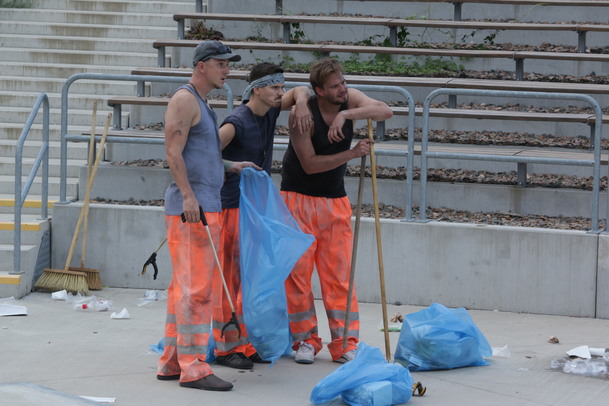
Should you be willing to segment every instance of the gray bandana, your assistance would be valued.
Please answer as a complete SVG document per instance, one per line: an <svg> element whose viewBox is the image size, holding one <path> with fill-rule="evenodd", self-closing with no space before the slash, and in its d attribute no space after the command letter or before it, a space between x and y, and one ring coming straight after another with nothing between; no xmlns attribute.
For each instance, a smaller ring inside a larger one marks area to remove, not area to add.
<svg viewBox="0 0 609 406"><path fill-rule="evenodd" d="M280 83L284 83L285 81L284 75L281 73L275 73L273 74L264 76L251 82L244 91L242 95L242 101L244 102L250 99L252 89L256 88L265 87L271 85Z"/></svg>

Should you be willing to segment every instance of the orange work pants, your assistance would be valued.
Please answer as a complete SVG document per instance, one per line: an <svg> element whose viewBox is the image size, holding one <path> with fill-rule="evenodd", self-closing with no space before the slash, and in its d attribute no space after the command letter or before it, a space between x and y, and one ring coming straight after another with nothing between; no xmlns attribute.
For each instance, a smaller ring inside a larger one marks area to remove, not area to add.
<svg viewBox="0 0 609 406"><path fill-rule="evenodd" d="M313 197L293 192L282 191L281 194L287 206L303 232L314 235L315 240L311 246L299 260L286 280L286 288L290 326L294 343L293 350L297 349L301 340L313 345L317 354L322 348L322 341L318 334L318 327L311 282L312 275L315 265L319 278L323 301L328 319L331 337L328 347L333 360L340 358L343 354L357 347L359 332L359 316L357 299L354 286L350 308L350 323L348 331L347 348L343 348L344 322L347 302L352 249L351 206L348 197L338 198Z"/></svg>
<svg viewBox="0 0 609 406"><path fill-rule="evenodd" d="M222 288L220 279L216 277L216 264L210 240L205 229L201 223L182 223L180 216L165 216L168 246L172 261L172 278L168 291L167 316L165 330L165 342L164 351L158 363L158 374L164 376L180 374L180 382L190 382L200 379L213 373L208 363L206 362L212 316L214 295ZM215 241L219 241L220 227L219 229L220 213L206 213L209 229Z"/></svg>
<svg viewBox="0 0 609 406"><path fill-rule="evenodd" d="M239 239L239 208L223 209L222 216L222 223L221 244L223 254L220 259L226 283L232 299L241 330L241 339L238 338L238 332L233 324L225 330L224 338L217 345L215 354L220 356L235 352L243 353L249 357L256 352L253 346L248 342L246 328L243 322L242 298L240 268ZM220 293L221 300L217 302L218 308L214 310L214 319L213 323L214 337L221 333L221 329L231 320L231 307L223 289Z"/></svg>

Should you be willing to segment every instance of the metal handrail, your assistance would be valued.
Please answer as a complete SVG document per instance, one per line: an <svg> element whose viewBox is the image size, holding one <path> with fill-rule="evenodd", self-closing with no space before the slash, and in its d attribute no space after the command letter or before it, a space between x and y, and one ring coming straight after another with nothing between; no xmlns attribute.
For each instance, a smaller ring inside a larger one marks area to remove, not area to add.
<svg viewBox="0 0 609 406"><path fill-rule="evenodd" d="M568 94L537 92L506 91L460 89L438 89L431 92L426 98L423 106L421 153L420 196L419 221L426 221L427 197L427 184L428 162L429 158L436 158L525 163L583 166L593 166L592 217L592 225L591 232L599 232L600 174L601 143L602 129L602 110L600 104L593 98L584 94ZM501 97L515 97L539 99L558 99L577 100L588 103L594 108L595 114L594 135L592 135L593 153L593 160L582 160L535 157L510 156L487 154L483 155L462 153L432 152L428 150L428 146L430 107L432 100L441 95L455 95ZM606 213L609 219L609 207Z"/></svg>
<svg viewBox="0 0 609 406"><path fill-rule="evenodd" d="M34 105L26 123L17 142L15 156L15 184L14 241L14 262L13 271L9 274L25 274L21 270L21 239L22 207L26 200L27 196L40 167L42 166L41 219L48 219L48 181L49 159L49 122L50 112L48 96L42 92L38 97ZM43 140L42 145L24 186L22 188L22 166L23 150L24 144L39 110L42 104L43 110Z"/></svg>
<svg viewBox="0 0 609 406"><path fill-rule="evenodd" d="M60 203L67 203L67 141L87 141L90 137L82 135L67 135L68 113L69 109L68 102L68 94L71 84L78 80L85 79L105 80L136 81L141 90L144 82L170 82L185 83L190 79L183 77L143 75L119 75L91 73L74 74L66 80L62 90L61 131L60 187ZM415 114L415 104L413 96L407 91L401 87L395 86L380 86L355 84L349 86L364 91L396 93L404 97L405 101L408 105L408 149L402 153L387 153L378 150L378 155L405 155L407 160L406 165L406 204L404 221L415 220L412 218L413 192L414 142ZM153 144L163 144L165 139L157 139L138 137L124 137L108 136L105 142ZM234 104L232 88L225 82L224 89L227 93L227 108L230 113ZM303 86L303 83L287 81L284 86L289 87ZM379 126L384 133L384 122L380 122Z"/></svg>
<svg viewBox="0 0 609 406"><path fill-rule="evenodd" d="M67 143L69 140L76 141L83 141L82 136L68 136L68 112L69 110L68 95L70 87L74 82L85 79L94 80L133 81L139 85L144 82L188 83L189 78L185 77L145 75L124 75L91 73L79 73L69 77L63 85L61 99L61 118L60 173L60 203L67 203ZM143 139L138 142L137 140L119 140L118 137L108 137L106 142L133 142L154 144L163 142ZM229 85L225 83L223 88L227 93L227 107L229 111L233 109L233 97L232 90ZM85 140L89 140L88 136Z"/></svg>

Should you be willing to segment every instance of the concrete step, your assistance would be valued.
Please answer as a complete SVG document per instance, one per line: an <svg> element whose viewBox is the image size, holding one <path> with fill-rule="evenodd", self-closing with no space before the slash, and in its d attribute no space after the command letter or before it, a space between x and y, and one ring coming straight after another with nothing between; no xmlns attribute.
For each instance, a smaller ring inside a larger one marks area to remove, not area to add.
<svg viewBox="0 0 609 406"><path fill-rule="evenodd" d="M8 192L9 191L14 191L15 178L14 175L7 174L9 175L0 175L0 190ZM67 194L70 196L78 196L79 190L79 183L77 178L71 174L66 180L67 186ZM48 192L50 196L60 196L60 178L57 176L50 176L48 182ZM42 192L42 182L40 172L31 185L28 196L41 196ZM5 207L14 207L14 195L5 194L4 196L11 196L10 201L6 202L0 202L0 206ZM22 189L29 174L29 169L27 172L24 170L22 181ZM69 173L75 169L69 168ZM0 199L2 199L3 194L0 194ZM79 171L77 167L75 171ZM54 199L56 202L58 199Z"/></svg>
<svg viewBox="0 0 609 406"><path fill-rule="evenodd" d="M6 107L0 111L0 121L5 122L26 122L31 112L31 108L21 107ZM81 126L91 122L91 111L89 110L74 109L70 108L68 114L68 125L79 125ZM58 109L50 109L50 120L53 122L61 122L61 109L57 108ZM105 120L106 114L101 114L102 110L98 110L98 125L103 125L102 120ZM123 111L122 116L123 124L128 122L129 113ZM37 116L34 122L41 123L42 121L42 117Z"/></svg>
<svg viewBox="0 0 609 406"><path fill-rule="evenodd" d="M1 270L10 272L14 271L14 245L11 243L7 244L0 244L0 261L3 265ZM21 244L20 255L21 269L27 269L34 268L36 257L31 258L34 251L37 253L38 246L34 244Z"/></svg>
<svg viewBox="0 0 609 406"><path fill-rule="evenodd" d="M18 123L0 122L0 133L2 133L4 139L14 142L18 140L24 128L24 123ZM30 132L27 138L28 141L38 141L42 140L42 124L34 123L30 129ZM52 140L60 140L61 127L59 124L49 124L49 138ZM91 123L87 126L70 126L69 131L75 133L81 133L90 131Z"/></svg>
<svg viewBox="0 0 609 406"><path fill-rule="evenodd" d="M70 50L48 49L37 49L13 47L4 47L2 51L3 55L3 61L18 62L30 62L43 61L47 63L80 64L95 65L118 66L136 66L140 65L157 66L157 53L117 52L104 51L106 52Z"/></svg>
<svg viewBox="0 0 609 406"><path fill-rule="evenodd" d="M40 213L36 214L23 214L21 221L21 244L38 244L40 241L40 234L50 229L49 219L40 219ZM0 213L0 244L13 244L14 240L14 233L15 227L14 218L14 214L10 213ZM2 270L13 270L11 269L6 269L3 263Z"/></svg>
<svg viewBox="0 0 609 406"><path fill-rule="evenodd" d="M11 9L4 9L0 15L1 20L16 22L17 21L36 21L40 23L56 23L85 24L90 26L97 25L123 25L149 27L176 27L177 23L173 19L170 13L115 12L107 11L96 11L57 9L13 8Z"/></svg>
<svg viewBox="0 0 609 406"><path fill-rule="evenodd" d="M121 38L144 39L172 39L177 38L177 24L163 27L148 25L139 26L137 25L93 25L89 24L61 22L41 24L31 24L35 20L33 16L30 20L26 19L15 21L6 20L4 19L0 20L0 33L40 35L63 36L80 36L86 38ZM167 17L172 21L171 17Z"/></svg>
<svg viewBox="0 0 609 406"><path fill-rule="evenodd" d="M37 156L42 145L42 141L28 138L24 143L22 152L24 157L32 157ZM88 155L88 147L87 143L69 143L70 153L70 157L73 158L86 159ZM16 152L16 142L12 140L0 139L0 151L3 156L15 156ZM60 157L60 148L61 146L59 141L49 141L49 157Z"/></svg>
<svg viewBox="0 0 609 406"><path fill-rule="evenodd" d="M27 197L21 209L22 215L33 216L36 218L40 218L42 213L42 196L30 193ZM0 214L14 216L15 212L15 200L14 195L4 194L0 194ZM69 178L68 181L67 201L73 201L77 200L77 196L78 186L73 178ZM59 192L48 195L47 204L48 216L52 218L53 208L54 204L59 201Z"/></svg>
<svg viewBox="0 0 609 406"><path fill-rule="evenodd" d="M0 72L2 72L2 76L46 77L53 78L63 78L64 80L75 74L84 73L117 74L131 74L133 68L128 66L109 66L99 65L77 64L51 63L29 62L14 62L2 61L0 64Z"/></svg>
<svg viewBox="0 0 609 406"><path fill-rule="evenodd" d="M98 119L101 113L102 120L105 120L105 114L113 109L107 105L108 96L101 94L75 93L70 91L68 95L69 109L76 108L92 111L94 102L97 102ZM0 90L0 105L16 107L21 107L32 108L41 92L23 91L18 91ZM47 96L49 101L49 105L51 109L55 108L58 109L61 107L61 94L53 92L44 92ZM125 89L125 86L120 86L120 90L127 93L132 89ZM130 87L129 82L118 83ZM39 110L38 114L42 114L42 110ZM74 85L75 87L78 83L78 80Z"/></svg>
<svg viewBox="0 0 609 406"><path fill-rule="evenodd" d="M12 157L0 156L0 175L14 176L15 158ZM74 177L78 176L78 166L87 164L85 159L67 159L67 177ZM59 177L60 169L60 160L55 158L49 158L49 177ZM23 158L22 165L23 163L23 173L29 173L35 160L34 158Z"/></svg>
<svg viewBox="0 0 609 406"><path fill-rule="evenodd" d="M90 100L96 97L123 95L136 95L136 82L126 81L81 79L74 82L70 85L69 94L78 94L87 95ZM33 77L25 79L21 76L0 76L0 90L12 92L29 92L38 94L43 93L61 95L64 86L66 82L67 78L55 78ZM58 104L57 108L61 107Z"/></svg>
<svg viewBox="0 0 609 406"><path fill-rule="evenodd" d="M156 52L152 45L153 40L147 39L115 38L86 38L74 36L53 36L49 35L45 36L24 34L3 34L0 43L3 47L16 47L71 50L92 51L109 51L113 52L118 51L125 52L154 53Z"/></svg>
<svg viewBox="0 0 609 406"><path fill-rule="evenodd" d="M40 215L30 214L21 214L21 225L19 255L19 269L15 269L15 251L14 247L15 231L14 214L0 213L0 265L0 297L8 297L12 296L19 298L31 291L34 278L38 268L50 266L50 219L40 219ZM45 246L45 252L40 252L40 246ZM42 273L42 268L38 272Z"/></svg>
<svg viewBox="0 0 609 406"><path fill-rule="evenodd" d="M121 0L106 0L102 1L94 0L46 0L37 4L36 8L51 9L67 9L89 11L97 11L129 13L137 12L144 13L172 14L180 12L195 11L195 4L191 1L186 2L177 0L161 1L153 1L133 0L129 1Z"/></svg>

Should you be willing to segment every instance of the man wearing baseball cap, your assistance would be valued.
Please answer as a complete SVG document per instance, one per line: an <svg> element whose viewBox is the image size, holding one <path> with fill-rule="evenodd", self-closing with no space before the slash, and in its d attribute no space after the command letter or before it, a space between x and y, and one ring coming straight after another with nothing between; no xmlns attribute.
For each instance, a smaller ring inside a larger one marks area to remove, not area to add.
<svg viewBox="0 0 609 406"><path fill-rule="evenodd" d="M216 114L206 103L207 94L212 90L222 88L229 71L229 61L238 61L242 58L219 41L207 40L198 45L194 53L192 75L187 85L180 87L169 101L165 115L165 141L167 160L173 179L165 194L165 214L168 245L172 260L172 280L168 289L168 299L164 341L164 351L158 363L157 376L158 380L179 380L180 386L205 390L230 391L234 385L215 376L207 361L212 313L222 311L217 294L222 288L214 257L213 247L220 247L221 190L225 172L239 173L245 167L261 168L251 162L239 162L223 161ZM204 212L213 241L209 237L201 222L200 209ZM218 343L223 340L220 329L213 329L214 338Z"/></svg>

